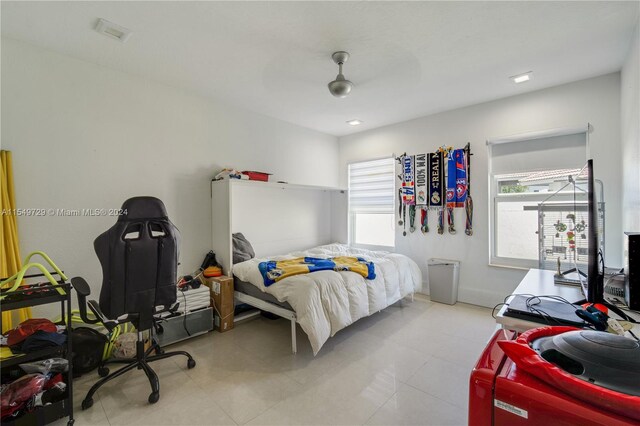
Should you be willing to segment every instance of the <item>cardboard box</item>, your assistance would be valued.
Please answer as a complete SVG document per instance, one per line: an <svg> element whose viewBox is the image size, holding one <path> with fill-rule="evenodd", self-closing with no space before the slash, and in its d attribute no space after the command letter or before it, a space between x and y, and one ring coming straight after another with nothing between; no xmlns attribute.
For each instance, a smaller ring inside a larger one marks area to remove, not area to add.
<svg viewBox="0 0 640 426"><path fill-rule="evenodd" d="M234 287L232 278L225 276L206 278L205 285L209 287L214 308L215 314L215 329L221 332L224 332L233 329L234 323Z"/></svg>

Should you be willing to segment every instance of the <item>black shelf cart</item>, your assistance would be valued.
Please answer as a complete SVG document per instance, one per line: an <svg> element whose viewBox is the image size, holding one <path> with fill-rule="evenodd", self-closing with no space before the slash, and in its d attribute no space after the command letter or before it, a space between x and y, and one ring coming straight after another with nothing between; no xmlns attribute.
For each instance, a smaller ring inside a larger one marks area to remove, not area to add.
<svg viewBox="0 0 640 426"><path fill-rule="evenodd" d="M56 303L60 303L61 319L59 325L65 325L67 337L66 342L63 346L47 348L26 354L20 354L0 361L0 368L3 374L10 369L18 369L18 364L55 357L65 357L68 361L68 370L65 374L66 394L65 399L39 407L32 411L14 419L2 421L3 426L39 426L48 424L65 417L69 418L67 425L72 426L74 422L73 413L73 384L72 361L71 322L71 284L65 282L63 277L59 277L57 285L49 284L39 286L35 292L32 288L24 289L20 288L11 292L2 292L4 298L0 303L0 312L5 312L27 307ZM29 278L44 277L44 274L32 274L24 277ZM60 275L52 271L50 275ZM0 314L0 325L3 323Z"/></svg>

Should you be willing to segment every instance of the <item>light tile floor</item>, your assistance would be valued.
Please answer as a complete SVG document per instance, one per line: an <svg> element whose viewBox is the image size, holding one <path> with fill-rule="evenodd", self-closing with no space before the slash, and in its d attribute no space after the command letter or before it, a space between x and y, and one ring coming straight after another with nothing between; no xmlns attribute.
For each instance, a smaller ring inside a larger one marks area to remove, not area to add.
<svg viewBox="0 0 640 426"><path fill-rule="evenodd" d="M86 375L75 382L76 425L223 425L248 424L252 425L361 424L392 425L466 425L469 375L476 360L496 326L489 309L459 303L451 307L416 298L415 302L403 302L357 322L330 339L315 358L304 332L298 329L298 355L290 354L290 325L288 321L259 318L236 325L234 330L222 334L215 332L172 346L166 350L185 349L197 360L197 367L189 371L182 356L152 364L161 381L161 399L156 405L148 404L149 385L142 371L134 371L105 385L96 395L93 408L80 411L80 403L89 388L98 378L96 372Z"/></svg>

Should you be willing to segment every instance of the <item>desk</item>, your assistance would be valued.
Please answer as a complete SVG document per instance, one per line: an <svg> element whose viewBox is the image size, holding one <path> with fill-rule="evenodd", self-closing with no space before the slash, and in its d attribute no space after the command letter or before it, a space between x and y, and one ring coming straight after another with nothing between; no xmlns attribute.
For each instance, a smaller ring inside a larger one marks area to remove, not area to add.
<svg viewBox="0 0 640 426"><path fill-rule="evenodd" d="M569 286L565 285L556 285L554 282L554 276L555 272L550 270L530 269L530 270L512 294L518 294L542 296L559 296L572 303L585 299L580 287ZM496 316L496 321L503 329L524 332L530 329L540 327L546 325L540 323L512 317L504 315L507 309L506 305L499 310ZM640 325L636 324L633 330L637 335L640 330ZM638 315L633 315L633 317L638 317Z"/></svg>

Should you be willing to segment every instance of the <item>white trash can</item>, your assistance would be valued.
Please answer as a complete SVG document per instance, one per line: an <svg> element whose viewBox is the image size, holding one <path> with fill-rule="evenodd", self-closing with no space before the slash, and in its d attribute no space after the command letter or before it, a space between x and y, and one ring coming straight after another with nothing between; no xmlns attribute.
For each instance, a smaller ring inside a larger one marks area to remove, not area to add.
<svg viewBox="0 0 640 426"><path fill-rule="evenodd" d="M455 260L433 258L428 260L429 285L431 301L452 305L457 302L459 279L459 272L460 262Z"/></svg>

